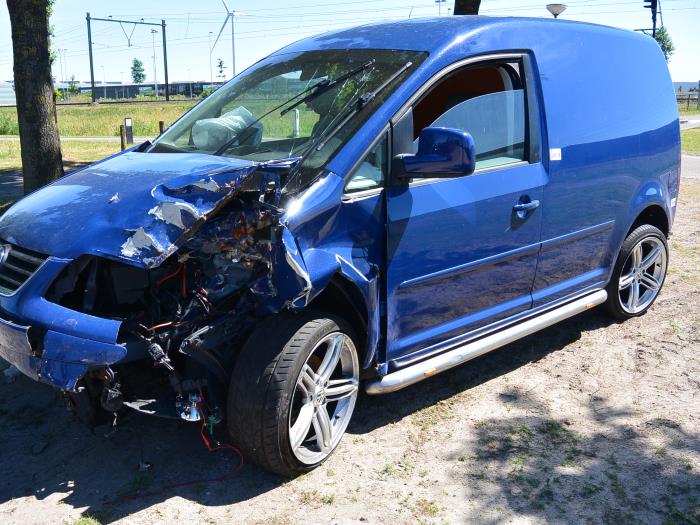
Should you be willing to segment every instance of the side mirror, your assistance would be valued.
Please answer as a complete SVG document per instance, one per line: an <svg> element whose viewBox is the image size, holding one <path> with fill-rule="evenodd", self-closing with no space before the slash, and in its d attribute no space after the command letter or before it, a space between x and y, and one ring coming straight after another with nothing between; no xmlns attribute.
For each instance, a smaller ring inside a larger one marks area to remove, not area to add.
<svg viewBox="0 0 700 525"><path fill-rule="evenodd" d="M422 130L419 138L418 151L415 155L397 155L392 161L392 172L396 178L447 178L471 175L475 168L474 140L469 133L456 129L436 127L430 127Z"/></svg>

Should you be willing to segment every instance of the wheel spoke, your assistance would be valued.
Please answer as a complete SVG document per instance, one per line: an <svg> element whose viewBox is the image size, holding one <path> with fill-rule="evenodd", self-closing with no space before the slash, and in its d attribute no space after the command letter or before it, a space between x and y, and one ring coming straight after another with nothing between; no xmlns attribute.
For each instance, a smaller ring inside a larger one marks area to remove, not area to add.
<svg viewBox="0 0 700 525"><path fill-rule="evenodd" d="M306 394L308 399L308 393L314 390L315 386L319 380L318 376L308 364L305 364L303 368L299 378L298 385Z"/></svg>
<svg viewBox="0 0 700 525"><path fill-rule="evenodd" d="M633 283L634 279L634 274L635 273L631 272L626 275L620 277L619 284L619 290L622 291L626 289Z"/></svg>
<svg viewBox="0 0 700 525"><path fill-rule="evenodd" d="M325 406L317 406L313 414L313 418L312 422L316 436L317 443L320 450L325 453L329 453L331 450L332 428L329 416Z"/></svg>
<svg viewBox="0 0 700 525"><path fill-rule="evenodd" d="M631 286L630 292L629 293L629 297L626 306L630 312L634 312L637 306L639 298L639 283L636 281L634 281Z"/></svg>
<svg viewBox="0 0 700 525"><path fill-rule="evenodd" d="M357 381L351 377L346 379L331 380L327 389L326 390L326 398L327 402L331 402L338 401L344 398L352 396L357 391L358 387Z"/></svg>
<svg viewBox="0 0 700 525"><path fill-rule="evenodd" d="M660 282L653 276L645 272L641 277L641 283L648 289L653 291L657 291L660 287Z"/></svg>
<svg viewBox="0 0 700 525"><path fill-rule="evenodd" d="M641 262L639 266L645 270L654 264L655 264L661 254L663 248L659 245L654 248Z"/></svg>
<svg viewBox="0 0 700 525"><path fill-rule="evenodd" d="M328 381L331 375L339 363L344 342L344 335L338 334L329 341L325 355L317 371L317 375L321 382L325 382Z"/></svg>
<svg viewBox="0 0 700 525"><path fill-rule="evenodd" d="M301 408L296 421L290 430L290 442L293 448L299 447L303 442L308 433L311 426L315 411L314 408L313 403L306 403Z"/></svg>
<svg viewBox="0 0 700 525"><path fill-rule="evenodd" d="M632 269L638 269L642 261L642 255L643 257L642 248L642 244L640 243L633 248L631 256L632 256Z"/></svg>

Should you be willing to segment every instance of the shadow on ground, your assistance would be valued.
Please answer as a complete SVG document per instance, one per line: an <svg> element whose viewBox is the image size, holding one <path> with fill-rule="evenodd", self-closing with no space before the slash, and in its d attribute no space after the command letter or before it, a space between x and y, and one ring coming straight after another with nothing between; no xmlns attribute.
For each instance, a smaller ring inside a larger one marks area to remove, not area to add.
<svg viewBox="0 0 700 525"><path fill-rule="evenodd" d="M51 389L19 377L13 384L0 384L0 446L3 451L3 476L0 480L0 503L29 495L41 500L58 493L65 503L109 522L176 496L208 506L220 506L245 501L274 489L285 481L248 465L231 480L159 491L164 487L184 481L219 478L236 469L238 457L226 451L208 453L200 440L199 428L176 421L151 419L132 414L126 418L120 431L110 438L88 432L65 411L61 401ZM624 518L626 511L636 505L653 505L683 517L691 494L700 494L698 476L681 468L663 470L662 459L636 446L640 431L618 427L614 420L620 415L607 407L605 400L596 400L591 407L602 426L599 434L590 439L582 440L545 414L530 418L480 422L476 447L480 455L473 459L462 481L466 485L481 477L497 489L477 500L488 506L491 497L506 501L519 512L550 513L558 519L567 515L567 498L588 497L594 505L612 505L609 500L616 498L610 516ZM549 354L580 338L582 332L605 326L610 322L595 313L589 313L518 342L443 375L398 393L378 398L362 396L349 434L364 434ZM640 494L625 494L624 481L629 475L644 475L667 487L664 497L645 502ZM697 436L684 435L671 421L650 422L651 427L674 437L667 454L698 444ZM557 467L569 457L581 464L581 470L571 474L557 474ZM602 458L597 451L600 442L611 441L622 452ZM595 470L603 470L608 481L605 486L586 482ZM502 402L531 403L526 396L504 396ZM141 460L153 463L152 470L140 473L137 467ZM144 493L158 493L141 499ZM522 487L514 494L513 486Z"/></svg>
<svg viewBox="0 0 700 525"><path fill-rule="evenodd" d="M21 196L23 192L23 178L21 170L15 167L10 168L0 168L0 197ZM64 161L64 171L66 174L72 171L83 167L92 163L90 162L82 162Z"/></svg>
<svg viewBox="0 0 700 525"><path fill-rule="evenodd" d="M596 431L591 435L582 436L571 429L574 422L550 418L545 407L524 393L510 400L536 416L486 419L479 422L472 442L465 443L465 450L478 451L471 454L459 454L453 458L463 466L455 471L458 483L472 487L471 502L478 502L474 511L478 515L507 504L513 514L523 517L529 516L535 521L618 524L623 523L656 523L697 525L700 521L700 476L693 468L688 455L700 453L700 434L683 431L678 423L664 418L652 418L635 427L628 423L632 413L615 409L611 400L595 396L591 400L586 418L596 422ZM664 445L650 446L650 437ZM481 521L486 524L501 522L497 519Z"/></svg>

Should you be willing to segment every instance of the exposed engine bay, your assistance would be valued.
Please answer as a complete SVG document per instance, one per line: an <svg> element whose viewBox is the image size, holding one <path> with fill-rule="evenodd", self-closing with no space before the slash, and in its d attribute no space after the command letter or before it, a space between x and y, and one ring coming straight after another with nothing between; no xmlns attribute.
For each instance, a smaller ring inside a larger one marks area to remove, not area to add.
<svg viewBox="0 0 700 525"><path fill-rule="evenodd" d="M290 281L284 270L293 271L288 264L276 264L285 251L282 241L284 226L280 225L279 191L274 183L260 190L243 190L228 198L225 205L200 225L175 252L155 267L141 268L115 260L89 255L80 257L67 266L47 291L47 300L73 310L102 318L121 321L118 343L127 347L127 357L118 364L90 369L74 392L67 393L70 408L86 423L93 425L105 422L125 406L150 414L199 421L205 396L211 422L219 422L233 363L239 351L259 317L289 305L288 294L278 291L279 283Z"/></svg>

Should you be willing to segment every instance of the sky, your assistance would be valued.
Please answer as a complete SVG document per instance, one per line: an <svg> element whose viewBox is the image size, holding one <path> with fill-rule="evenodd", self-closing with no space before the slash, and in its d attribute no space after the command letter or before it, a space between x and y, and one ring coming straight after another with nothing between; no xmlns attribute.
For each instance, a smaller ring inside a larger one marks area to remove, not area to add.
<svg viewBox="0 0 700 525"><path fill-rule="evenodd" d="M54 28L53 49L59 52L52 71L56 80L68 79L72 76L81 81L89 81L88 41L85 16L88 10L92 17L150 21L159 24L164 18L166 25L169 77L171 81L198 80L209 81L212 75L216 81L216 61L221 57L226 67L226 79L231 77L231 26L227 25L210 53L224 22L226 11L221 0L122 0L109 2L90 0L56 0L51 22ZM451 14L453 1L417 0L412 2L403 0L225 0L235 12L235 28L236 68L238 72L277 49L306 36L375 21ZM130 64L135 57L143 61L148 82L154 78L153 50L156 56L155 73L158 82L163 82L163 60L160 27L93 21L92 34L96 83L130 81ZM672 37L676 51L669 64L673 81L698 82L700 76L700 0L660 0L665 25ZM561 18L633 29L651 27L650 10L644 9L642 0L564 0L568 6ZM546 0L482 0L481 11L482 15L550 17L545 8ZM9 17L5 1L0 1L0 80L12 80L12 49Z"/></svg>

